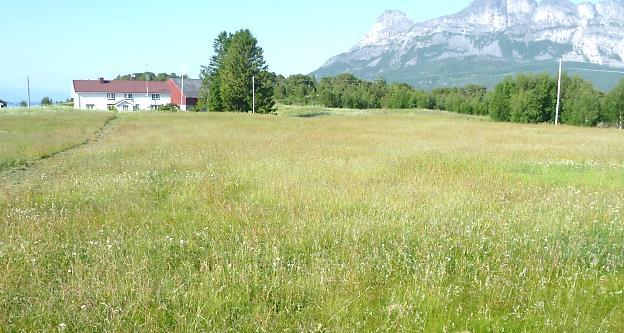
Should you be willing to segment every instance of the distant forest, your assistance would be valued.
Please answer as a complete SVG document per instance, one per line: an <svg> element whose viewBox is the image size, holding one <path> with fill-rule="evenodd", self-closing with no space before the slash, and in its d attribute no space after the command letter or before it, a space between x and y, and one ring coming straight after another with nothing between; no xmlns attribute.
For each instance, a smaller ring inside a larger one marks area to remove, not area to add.
<svg viewBox="0 0 624 333"><path fill-rule="evenodd" d="M554 122L557 97L557 80L547 74L523 74L513 77L508 77L489 92L484 86L470 85L460 88L440 88L429 91L415 89L407 84L389 83L381 79L373 82L361 80L350 74L342 74L338 76L323 78L318 82L313 76L295 75L288 77L279 76L275 77L274 92L275 100L283 104L310 105L321 105L327 107L360 109L375 108L402 109L416 108L435 109L474 115L489 115L493 120L506 122L529 123ZM560 121L565 124L584 126L617 126L621 128L624 105L624 79L613 90L605 94L595 88L592 83L577 76L571 77L565 74L562 80L562 95L560 113Z"/></svg>
<svg viewBox="0 0 624 333"><path fill-rule="evenodd" d="M141 73L135 73L131 74L119 75L114 80L128 80L149 81L166 81L172 78L178 78L182 77L175 73L158 73L158 74L151 72L145 72ZM186 75L183 76L187 79L189 77Z"/></svg>

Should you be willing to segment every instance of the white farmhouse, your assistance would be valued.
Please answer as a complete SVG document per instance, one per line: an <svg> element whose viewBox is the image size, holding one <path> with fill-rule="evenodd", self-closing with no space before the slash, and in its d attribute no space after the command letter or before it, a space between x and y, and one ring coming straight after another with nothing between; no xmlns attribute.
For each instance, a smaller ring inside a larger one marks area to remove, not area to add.
<svg viewBox="0 0 624 333"><path fill-rule="evenodd" d="M78 109L97 110L106 110L133 111L155 109L171 103L171 95L167 81L135 81L113 80L111 81L101 78L98 80L73 80L73 87L72 96L74 99L74 108Z"/></svg>

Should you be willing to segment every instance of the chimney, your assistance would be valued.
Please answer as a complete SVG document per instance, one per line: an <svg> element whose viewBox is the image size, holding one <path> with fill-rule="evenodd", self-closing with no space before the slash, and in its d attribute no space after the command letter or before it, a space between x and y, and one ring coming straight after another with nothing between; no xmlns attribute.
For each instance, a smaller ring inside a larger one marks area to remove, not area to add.
<svg viewBox="0 0 624 333"><path fill-rule="evenodd" d="M99 83L101 84L105 83L105 82L104 78L100 77L99 79Z"/></svg>

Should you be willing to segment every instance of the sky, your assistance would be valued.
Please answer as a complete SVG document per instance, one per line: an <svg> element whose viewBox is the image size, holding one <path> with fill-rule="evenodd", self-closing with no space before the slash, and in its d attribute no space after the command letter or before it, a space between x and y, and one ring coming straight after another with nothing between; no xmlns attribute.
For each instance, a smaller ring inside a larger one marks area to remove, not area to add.
<svg viewBox="0 0 624 333"><path fill-rule="evenodd" d="M164 1L126 0L89 1L67 0L7 0L3 5L0 22L0 97L19 102L18 96L25 95L26 77L30 77L34 101L46 94L58 99L70 96L72 79L113 78L117 75L144 71L185 73L197 78L202 65L207 65L212 54L212 42L220 31L232 32L245 28L250 29L264 49L264 55L270 70L283 75L306 74L315 70L331 57L347 50L363 38L384 10L391 9L403 10L411 19L417 22L457 12L466 7L471 0L418 1L412 0L255 0L200 1L186 0Z"/></svg>

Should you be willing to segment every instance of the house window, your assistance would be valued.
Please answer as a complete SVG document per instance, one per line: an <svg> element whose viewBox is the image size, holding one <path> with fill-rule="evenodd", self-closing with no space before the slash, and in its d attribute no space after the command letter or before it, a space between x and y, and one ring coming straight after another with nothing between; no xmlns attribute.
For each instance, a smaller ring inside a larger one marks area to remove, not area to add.
<svg viewBox="0 0 624 333"><path fill-rule="evenodd" d="M127 93L125 94L124 95L124 99L129 100L133 99L133 94L131 93Z"/></svg>
<svg viewBox="0 0 624 333"><path fill-rule="evenodd" d="M108 104L107 107L108 110L111 111L115 111L116 109L115 104Z"/></svg>
<svg viewBox="0 0 624 333"><path fill-rule="evenodd" d="M126 104L122 106L123 110L124 111L129 111L129 105Z"/></svg>
<svg viewBox="0 0 624 333"><path fill-rule="evenodd" d="M107 95L107 99L110 100L115 100L115 94L113 93L108 93Z"/></svg>
<svg viewBox="0 0 624 333"><path fill-rule="evenodd" d="M94 104L87 104L86 107L87 110L93 110L94 108Z"/></svg>
<svg viewBox="0 0 624 333"><path fill-rule="evenodd" d="M139 104L137 104L133 106L133 111L138 111L139 109Z"/></svg>
<svg viewBox="0 0 624 333"><path fill-rule="evenodd" d="M160 100L160 94L152 94L152 100Z"/></svg>

